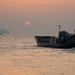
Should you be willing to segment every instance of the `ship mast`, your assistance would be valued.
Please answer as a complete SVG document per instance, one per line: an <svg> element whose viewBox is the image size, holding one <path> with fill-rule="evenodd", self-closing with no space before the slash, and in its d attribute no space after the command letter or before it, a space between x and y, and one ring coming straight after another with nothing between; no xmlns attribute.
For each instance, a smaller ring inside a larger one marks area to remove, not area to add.
<svg viewBox="0 0 75 75"><path fill-rule="evenodd" d="M60 29L61 25L59 25L59 31L60 33Z"/></svg>
<svg viewBox="0 0 75 75"><path fill-rule="evenodd" d="M57 25L59 26L59 39L60 37L60 29L61 25Z"/></svg>

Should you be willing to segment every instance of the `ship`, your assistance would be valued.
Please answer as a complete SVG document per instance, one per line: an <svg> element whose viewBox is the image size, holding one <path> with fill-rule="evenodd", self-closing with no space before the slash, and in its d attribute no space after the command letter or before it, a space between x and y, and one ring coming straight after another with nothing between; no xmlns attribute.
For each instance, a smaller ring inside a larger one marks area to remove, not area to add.
<svg viewBox="0 0 75 75"><path fill-rule="evenodd" d="M3 28L0 28L0 35L7 34L11 33L7 30L8 29Z"/></svg>
<svg viewBox="0 0 75 75"><path fill-rule="evenodd" d="M1 36L3 34L1 33L0 33Z"/></svg>
<svg viewBox="0 0 75 75"><path fill-rule="evenodd" d="M74 34L69 33L66 31L61 31L60 28L60 24L59 26L59 32L58 37L52 36L35 36L35 39L38 46L42 47L46 47L59 48L70 48L75 47L75 34L73 33Z"/></svg>

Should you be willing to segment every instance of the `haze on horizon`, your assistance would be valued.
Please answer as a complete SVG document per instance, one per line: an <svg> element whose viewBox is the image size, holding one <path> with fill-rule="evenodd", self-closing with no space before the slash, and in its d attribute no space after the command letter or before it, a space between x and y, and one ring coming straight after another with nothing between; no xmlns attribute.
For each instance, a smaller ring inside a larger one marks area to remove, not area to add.
<svg viewBox="0 0 75 75"><path fill-rule="evenodd" d="M66 30L70 32L73 32L75 28L75 0L1 0L0 3L0 28L3 27L7 29L13 33L29 34L38 35L36 34L51 35L49 34L54 35L52 34L56 35L58 32L58 25L61 25L62 30ZM25 26L24 23L26 22L30 22L30 25L29 26Z"/></svg>

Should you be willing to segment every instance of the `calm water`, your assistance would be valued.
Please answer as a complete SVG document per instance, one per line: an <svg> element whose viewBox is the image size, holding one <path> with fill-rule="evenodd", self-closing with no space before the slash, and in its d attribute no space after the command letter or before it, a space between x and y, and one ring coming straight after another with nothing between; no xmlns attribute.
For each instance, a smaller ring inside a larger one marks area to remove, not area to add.
<svg viewBox="0 0 75 75"><path fill-rule="evenodd" d="M58 49L48 48L38 47L37 48L36 43L33 37L30 37L22 35L15 36L11 35L4 35L0 36L0 75L75 75L75 50L74 52L75 48L69 49Z"/></svg>

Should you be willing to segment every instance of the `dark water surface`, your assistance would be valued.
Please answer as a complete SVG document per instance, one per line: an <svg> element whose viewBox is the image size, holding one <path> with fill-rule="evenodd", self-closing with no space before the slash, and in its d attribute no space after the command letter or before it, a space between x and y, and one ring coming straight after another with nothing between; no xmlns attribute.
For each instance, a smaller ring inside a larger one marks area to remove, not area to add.
<svg viewBox="0 0 75 75"><path fill-rule="evenodd" d="M19 36L15 35L16 36L12 35L3 35L1 36L0 37L0 75L75 75L75 48L69 49L57 49L49 48L37 47L36 44L35 39L32 37L27 36L23 35L17 35Z"/></svg>

